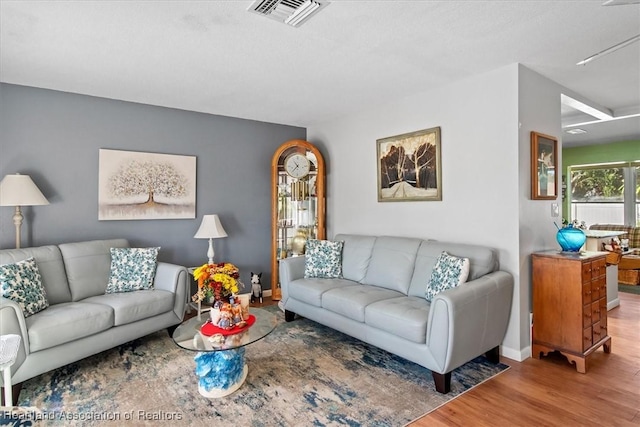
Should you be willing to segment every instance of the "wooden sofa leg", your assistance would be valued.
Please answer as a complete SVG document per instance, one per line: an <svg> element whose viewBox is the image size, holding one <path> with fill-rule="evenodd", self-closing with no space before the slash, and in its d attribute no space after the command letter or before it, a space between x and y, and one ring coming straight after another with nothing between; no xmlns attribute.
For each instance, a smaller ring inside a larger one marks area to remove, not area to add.
<svg viewBox="0 0 640 427"><path fill-rule="evenodd" d="M485 353L485 356L489 362L496 364L500 362L500 358L499 347L498 345Z"/></svg>
<svg viewBox="0 0 640 427"><path fill-rule="evenodd" d="M290 310L285 310L285 320L286 322L290 322L294 320L295 318L295 312L289 311Z"/></svg>
<svg viewBox="0 0 640 427"><path fill-rule="evenodd" d="M432 371L432 374L435 384L436 391L443 394L450 392L451 386L451 372L443 374L437 373Z"/></svg>

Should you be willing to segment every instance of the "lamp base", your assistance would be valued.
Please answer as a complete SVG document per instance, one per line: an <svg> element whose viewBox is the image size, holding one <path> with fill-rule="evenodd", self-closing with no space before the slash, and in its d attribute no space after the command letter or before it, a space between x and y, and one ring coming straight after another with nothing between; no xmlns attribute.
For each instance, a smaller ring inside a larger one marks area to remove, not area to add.
<svg viewBox="0 0 640 427"><path fill-rule="evenodd" d="M207 253L208 261L209 264L213 264L214 252L213 243L213 239L211 238L209 238L209 245Z"/></svg>
<svg viewBox="0 0 640 427"><path fill-rule="evenodd" d="M16 234L16 249L20 249L21 239L21 227L23 220L23 215L22 215L20 206L15 206L15 212L13 217L13 221L15 226Z"/></svg>

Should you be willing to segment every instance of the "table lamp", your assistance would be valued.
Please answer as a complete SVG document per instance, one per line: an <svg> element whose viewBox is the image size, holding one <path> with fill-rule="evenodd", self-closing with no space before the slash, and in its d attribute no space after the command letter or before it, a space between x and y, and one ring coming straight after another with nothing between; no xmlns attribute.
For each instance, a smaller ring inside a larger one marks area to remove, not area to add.
<svg viewBox="0 0 640 427"><path fill-rule="evenodd" d="M209 244L207 254L209 264L213 264L214 251L213 244L213 239L227 237L227 234L221 224L217 214L212 214L203 216L202 222L198 230L194 236L194 238L209 238Z"/></svg>
<svg viewBox="0 0 640 427"><path fill-rule="evenodd" d="M13 174L7 174L0 183L0 206L15 206L15 212L13 219L16 231L16 248L20 248L21 238L20 230L23 220L23 216L21 210L21 206L49 205L48 201L41 192L32 180L29 175Z"/></svg>

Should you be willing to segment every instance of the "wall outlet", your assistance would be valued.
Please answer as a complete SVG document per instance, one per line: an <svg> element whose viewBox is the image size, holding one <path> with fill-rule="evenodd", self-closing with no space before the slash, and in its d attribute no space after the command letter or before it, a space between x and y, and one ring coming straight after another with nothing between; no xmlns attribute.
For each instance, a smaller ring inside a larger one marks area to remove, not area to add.
<svg viewBox="0 0 640 427"><path fill-rule="evenodd" d="M558 203L552 203L551 206L551 217L559 217L559 207Z"/></svg>

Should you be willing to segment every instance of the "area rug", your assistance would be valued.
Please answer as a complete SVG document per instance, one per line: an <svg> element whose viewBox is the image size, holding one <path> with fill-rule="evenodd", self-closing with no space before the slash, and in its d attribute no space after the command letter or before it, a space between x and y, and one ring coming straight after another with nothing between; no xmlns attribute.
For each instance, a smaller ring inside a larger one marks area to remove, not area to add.
<svg viewBox="0 0 640 427"><path fill-rule="evenodd" d="M618 283L618 291L621 292L630 293L640 295L640 285L629 285Z"/></svg>
<svg viewBox="0 0 640 427"><path fill-rule="evenodd" d="M285 323L281 311L271 307L278 317L279 324L275 331L262 340L246 347L246 355L249 371L245 384L235 394L219 399L207 399L198 394L193 352L178 348L164 330L26 381L20 395L20 406L40 409L38 425L73 425L92 426L105 425L230 426L403 426L508 368L504 363L495 365L480 357L455 370L452 375L451 392L445 395L435 392L430 370L306 319Z"/></svg>

